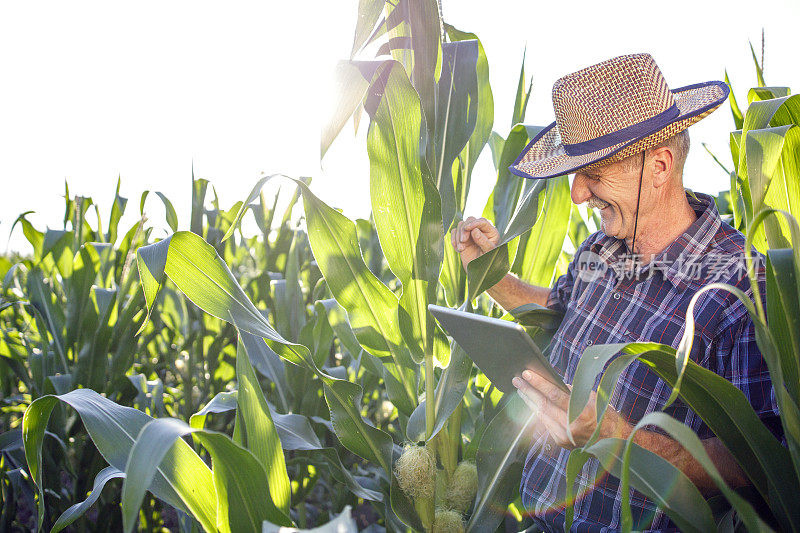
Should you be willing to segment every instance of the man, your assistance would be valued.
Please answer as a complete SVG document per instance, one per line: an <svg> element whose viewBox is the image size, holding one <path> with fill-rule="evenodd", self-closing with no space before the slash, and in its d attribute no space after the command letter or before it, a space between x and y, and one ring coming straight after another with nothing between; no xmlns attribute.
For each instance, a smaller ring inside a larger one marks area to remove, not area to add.
<svg viewBox="0 0 800 533"><path fill-rule="evenodd" d="M647 53L617 57L561 78L554 84L553 99L556 121L529 143L510 170L521 177L541 179L572 173L571 201L599 210L603 227L580 245L566 273L550 288L532 286L509 274L487 292L506 310L531 302L564 311L564 319L547 350L552 363L571 384L580 355L589 345L639 341L659 342L677 347L683 334L688 303L701 287L715 280L735 286L754 297L743 264L744 236L721 220L711 196L686 194L681 180L689 144L687 128L716 109L728 96L727 85L713 81L670 91L653 59ZM742 303L726 291L714 290L702 294L695 307L696 332L690 358L728 379L744 392L758 414L777 433L780 427L768 370L755 342L754 327ZM568 396L537 374L528 372L514 383L526 403L537 412L543 434L526 458L520 489L523 503L543 529L563 531L565 500L565 470L572 443L566 433ZM636 422L649 412L663 409L672 389L645 365L635 361L621 376L601 425L600 436L627 438ZM578 476L574 531L619 530L621 496L618 479L607 474L593 457ZM659 431L639 430L633 441L663 457L682 470L705 494L715 491L715 484L693 457L675 441ZM698 432L709 455L729 484L736 487L749 483L731 455L694 412L678 401L665 411ZM450 237L464 264L497 245L499 233L487 220L470 217L458 225ZM646 496L631 490L634 529L670 530L676 526ZM583 445L596 428L594 395L570 429L577 446ZM763 265L756 254L763 294ZM595 263L591 269L582 268L587 261Z"/></svg>

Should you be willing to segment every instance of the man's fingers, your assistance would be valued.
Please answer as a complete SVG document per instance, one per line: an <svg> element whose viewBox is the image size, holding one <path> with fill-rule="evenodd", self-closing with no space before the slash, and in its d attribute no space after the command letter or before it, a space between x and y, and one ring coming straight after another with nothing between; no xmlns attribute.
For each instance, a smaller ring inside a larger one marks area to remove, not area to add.
<svg viewBox="0 0 800 533"><path fill-rule="evenodd" d="M538 405L542 405L547 402L547 398L539 391L533 387L525 380L518 377L512 378L512 384L520 390L525 394L533 401Z"/></svg>
<svg viewBox="0 0 800 533"><path fill-rule="evenodd" d="M460 244L461 242L461 236L463 221L459 221L453 231L452 236L452 242L454 247L457 252L460 252L462 248Z"/></svg>
<svg viewBox="0 0 800 533"><path fill-rule="evenodd" d="M554 419L548 414L544 412L540 412L539 417L540 422L544 425L545 429L550 433L556 444L562 447L571 448L572 446L568 437L565 426L558 421Z"/></svg>
<svg viewBox="0 0 800 533"><path fill-rule="evenodd" d="M522 376L533 388L539 392L551 402L565 411L568 409L570 395L565 392L544 377L537 373L529 370L525 370Z"/></svg>
<svg viewBox="0 0 800 533"><path fill-rule="evenodd" d="M530 409L536 413L537 422L547 430L559 446L572 448L574 445L570 442L567 430L567 412L552 402L540 391L531 386L527 381L519 378L514 378L513 382L517 389L518 394Z"/></svg>
<svg viewBox="0 0 800 533"><path fill-rule="evenodd" d="M480 247L483 252L488 252L496 246L494 244L480 229L476 228L471 231L471 235L473 240Z"/></svg>
<svg viewBox="0 0 800 533"><path fill-rule="evenodd" d="M558 404L553 403L545 394L530 385L527 381L515 377L514 384L522 394L535 404L542 415L546 415L552 420L559 423L563 426L566 426L567 420L567 414L566 410L561 408Z"/></svg>
<svg viewBox="0 0 800 533"><path fill-rule="evenodd" d="M538 406L534 401L529 398L527 394L520 389L517 389L517 394L524 402L529 408L532 411L538 414L540 410Z"/></svg>
<svg viewBox="0 0 800 533"><path fill-rule="evenodd" d="M493 225L491 222L484 218L480 218L476 219L470 216L466 221L465 230L470 231L476 228L489 235L493 235L498 233L497 229Z"/></svg>
<svg viewBox="0 0 800 533"><path fill-rule="evenodd" d="M467 219L459 223L459 242L466 242L469 237L469 232L471 228L468 229L469 224L476 219L473 217L468 217Z"/></svg>

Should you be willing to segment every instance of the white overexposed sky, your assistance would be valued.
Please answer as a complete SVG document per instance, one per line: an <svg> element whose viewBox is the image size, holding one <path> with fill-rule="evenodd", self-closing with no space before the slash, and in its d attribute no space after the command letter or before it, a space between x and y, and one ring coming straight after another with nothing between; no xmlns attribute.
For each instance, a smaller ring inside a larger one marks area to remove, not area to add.
<svg viewBox="0 0 800 533"><path fill-rule="evenodd" d="M174 202L182 229L188 229L191 170L214 185L224 208L243 198L263 172L313 176L312 191L353 218L369 215L368 164L365 145L366 116L356 137L350 123L320 164L319 135L335 62L350 55L358 1L336 2L313 0L304 2L106 1L57 1L2 2L0 10L0 249L27 250L19 228L8 243L9 227L20 212L34 210L30 218L39 228L62 226L64 180L72 193L93 197L106 220L118 175L122 178L121 194L130 200L123 227L133 224L142 190L162 191ZM762 27L766 33L765 77L768 85L787 85L800 91L800 66L797 60L796 28L800 13L797 0L727 1L612 2L576 1L567 2L443 0L444 20L481 38L488 57L495 102L495 130L506 135L523 51L527 44L526 73L533 76L533 90L525 122L544 126L554 120L549 89L558 77L619 54L647 51L653 55L672 88L722 77L727 67L740 105L745 106L747 89L756 84L748 39L759 51ZM731 167L727 135L734 125L727 104L691 129L693 147L686 169L686 186L712 193L729 186L727 178L700 146L704 141ZM487 149L476 170L469 211L479 213L495 178ZM163 208L153 195L145 207L152 220L163 221Z"/></svg>

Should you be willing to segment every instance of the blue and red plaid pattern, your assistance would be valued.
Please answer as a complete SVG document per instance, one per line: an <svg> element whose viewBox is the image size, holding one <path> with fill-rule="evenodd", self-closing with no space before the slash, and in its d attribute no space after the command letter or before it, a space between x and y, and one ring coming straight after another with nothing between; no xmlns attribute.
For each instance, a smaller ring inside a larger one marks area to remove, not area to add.
<svg viewBox="0 0 800 533"><path fill-rule="evenodd" d="M702 194L686 196L698 216L697 220L665 250L659 254L635 276L620 276L610 267L628 251L625 242L598 232L586 239L577 251L565 274L558 279L550 294L548 306L566 313L563 321L546 352L567 383L571 383L581 354L589 345L641 341L657 342L677 347L684 332L686 312L691 299L702 286L715 281L733 285L754 298L744 264L745 237L721 219L712 198ZM778 437L782 435L775 398L766 364L756 344L753 324L743 304L728 291L710 290L700 296L695 307L696 331L690 359L727 379L744 392L756 412ZM532 447L526 458L520 489L523 504L545 531L563 531L565 516L565 473L569 451L551 444L543 436ZM620 528L621 493L618 479L604 471L597 460L592 457L584 466L576 481L575 519L572 530L582 532L610 531ZM646 414L662 409L672 389L644 364L635 361L622 374L611 398L611 405L633 425ZM630 497L636 529L668 530L676 527L654 502L632 489ZM665 411L696 431L701 439L714 435L695 413L678 400ZM765 294L763 256L753 252L763 299ZM586 270L580 261L588 256L599 262L601 268Z"/></svg>

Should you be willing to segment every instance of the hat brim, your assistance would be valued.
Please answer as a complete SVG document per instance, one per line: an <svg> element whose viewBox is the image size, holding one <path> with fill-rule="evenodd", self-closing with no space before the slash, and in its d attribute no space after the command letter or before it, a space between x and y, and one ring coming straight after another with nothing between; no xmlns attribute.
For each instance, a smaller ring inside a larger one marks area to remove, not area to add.
<svg viewBox="0 0 800 533"><path fill-rule="evenodd" d="M567 154L561 140L557 124L553 122L532 139L509 168L510 172L522 178L544 179L563 175L617 161L656 145L709 115L725 101L729 93L729 87L722 81L712 81L687 86L672 90L679 115L657 132L616 144L587 154L572 156Z"/></svg>

